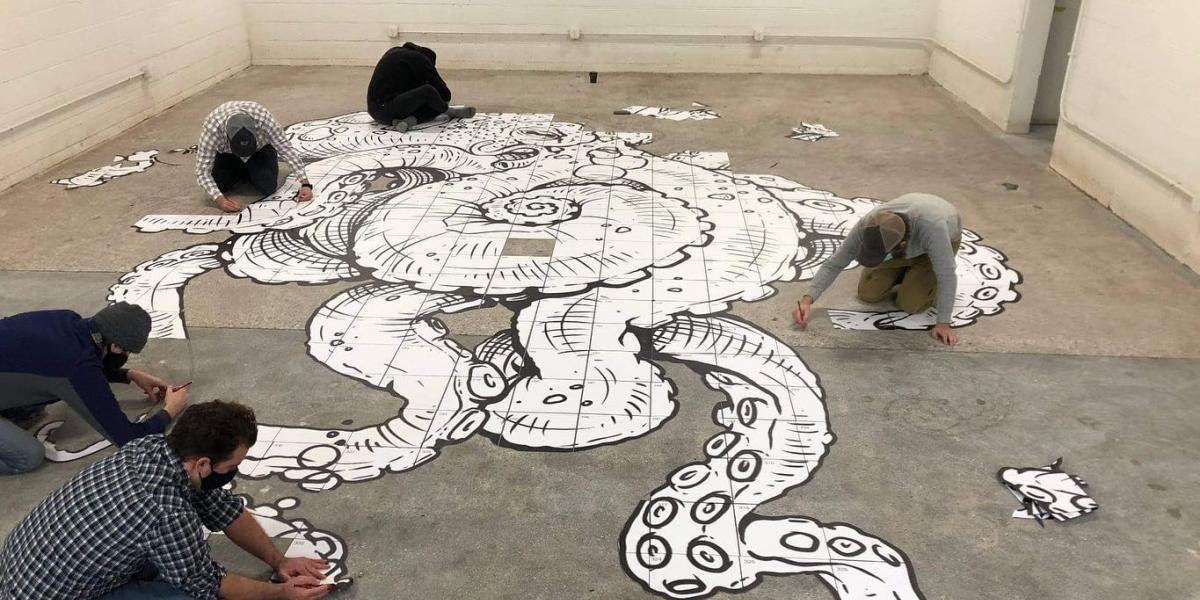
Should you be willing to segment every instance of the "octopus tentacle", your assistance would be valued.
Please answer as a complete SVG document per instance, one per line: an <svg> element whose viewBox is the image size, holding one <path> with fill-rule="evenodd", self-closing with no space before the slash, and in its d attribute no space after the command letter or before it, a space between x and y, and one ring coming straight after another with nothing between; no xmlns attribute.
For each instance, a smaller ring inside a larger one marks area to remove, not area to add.
<svg viewBox="0 0 1200 600"><path fill-rule="evenodd" d="M479 360L448 336L446 328L430 315L479 307L485 300L448 294L428 293L399 284L369 284L341 293L323 306L309 323L309 354L335 371L407 398L399 415L379 425L356 430L322 430L300 427L259 425L259 442L248 452L249 476L258 478L278 473L310 490L332 489L343 482L373 479L387 473L409 470L437 456L440 446L467 438L481 426L486 417L478 405L497 400L506 391L507 383L498 368Z"/></svg>
<svg viewBox="0 0 1200 600"><path fill-rule="evenodd" d="M183 287L194 277L222 266L219 256L220 246L216 244L201 244L165 253L156 259L141 263L110 287L109 302L126 302L140 306L150 314L152 321L151 338L186 338L183 316Z"/></svg>
<svg viewBox="0 0 1200 600"><path fill-rule="evenodd" d="M883 541L847 525L819 523L807 518L766 519L752 514L756 507L809 480L835 438L829 430L821 389L815 376L792 350L753 326L729 317L680 317L654 330L650 338L655 351L709 371L705 381L731 398L714 411L714 421L726 428L705 445L706 460L683 466L636 508L620 539L625 569L652 592L676 598L704 597L721 590L744 590L755 585L765 573L816 573L843 599L885 597L909 600L921 598L908 560L900 551Z"/></svg>
<svg viewBox="0 0 1200 600"><path fill-rule="evenodd" d="M503 444L526 448L575 449L620 442L652 432L675 413L674 386L664 378L661 369L640 357L641 343L623 322L603 322L604 288L598 288L578 296L542 298L518 313L516 327L521 347L520 352L510 340L493 340L477 350L495 364L510 366L504 371L520 373L504 399L485 408L490 415L483 429Z"/></svg>

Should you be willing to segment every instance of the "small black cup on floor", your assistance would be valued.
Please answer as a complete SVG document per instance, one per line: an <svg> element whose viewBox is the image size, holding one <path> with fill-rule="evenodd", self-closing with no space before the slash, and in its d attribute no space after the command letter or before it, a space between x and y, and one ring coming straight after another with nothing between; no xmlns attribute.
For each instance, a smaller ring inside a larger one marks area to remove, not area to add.
<svg viewBox="0 0 1200 600"><path fill-rule="evenodd" d="M598 76L598 72L592 71L594 72L589 72L589 79L590 83L594 84L597 83Z"/></svg>

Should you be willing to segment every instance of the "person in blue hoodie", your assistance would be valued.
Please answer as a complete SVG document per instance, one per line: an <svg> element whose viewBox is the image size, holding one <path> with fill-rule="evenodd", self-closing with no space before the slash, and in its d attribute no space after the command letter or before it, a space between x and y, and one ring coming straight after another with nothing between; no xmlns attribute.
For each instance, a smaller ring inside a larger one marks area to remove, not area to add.
<svg viewBox="0 0 1200 600"><path fill-rule="evenodd" d="M140 307L125 303L118 303L104 308L88 320L68 309L28 312L0 319L0 475L24 473L37 468L45 457L41 441L13 421L35 414L47 405L59 401L64 401L94 428L118 446L147 435L163 433L172 419L185 409L187 402L187 389L169 387L164 381L148 373L123 367L130 353L140 353L145 346L151 329L151 317ZM164 402L164 409L143 422L131 422L118 405L109 383L135 384L146 393L152 403Z"/></svg>

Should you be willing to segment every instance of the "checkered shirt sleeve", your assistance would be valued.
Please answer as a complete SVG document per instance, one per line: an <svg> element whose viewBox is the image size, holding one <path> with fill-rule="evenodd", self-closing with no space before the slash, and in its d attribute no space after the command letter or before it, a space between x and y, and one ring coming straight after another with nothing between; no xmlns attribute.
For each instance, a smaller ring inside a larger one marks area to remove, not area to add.
<svg viewBox="0 0 1200 600"><path fill-rule="evenodd" d="M211 174L217 153L231 153L225 130L225 125L229 117L236 113L245 113L251 116L258 128L260 146L270 143L289 166L293 175L299 179L306 179L304 164L288 139L281 125L269 111L259 103L250 101L231 101L220 105L205 119L197 147L197 161L196 174L198 183L213 200L222 194Z"/></svg>
<svg viewBox="0 0 1200 600"><path fill-rule="evenodd" d="M226 574L226 569L217 563L210 557L203 530L198 525L193 514L189 514L189 509L181 505L163 511L156 525L146 532L142 539L142 549L149 562L157 568L159 578L199 600L214 600L218 598L221 580Z"/></svg>
<svg viewBox="0 0 1200 600"><path fill-rule="evenodd" d="M216 599L225 570L209 554L203 525L215 532L227 528L243 511L243 503L226 490L194 491L180 462L168 447L162 435L151 435L129 442L115 454L87 468L46 499L12 530L0 551L0 600L28 599L49 600L74 600L101 597L127 583L131 575L149 564L158 569L161 578L198 600Z"/></svg>

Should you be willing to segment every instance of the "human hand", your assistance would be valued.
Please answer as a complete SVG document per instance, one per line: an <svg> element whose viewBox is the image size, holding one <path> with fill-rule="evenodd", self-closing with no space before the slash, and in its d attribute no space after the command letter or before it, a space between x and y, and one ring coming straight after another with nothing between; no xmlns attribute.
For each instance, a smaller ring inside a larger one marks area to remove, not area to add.
<svg viewBox="0 0 1200 600"><path fill-rule="evenodd" d="M949 324L941 323L937 323L933 328L930 333L933 338L948 346L953 346L957 343L958 339L957 333L953 330Z"/></svg>
<svg viewBox="0 0 1200 600"><path fill-rule="evenodd" d="M150 374L132 369L128 370L128 376L131 382L139 387L148 397L151 403L154 404L162 400L168 386L166 382Z"/></svg>
<svg viewBox="0 0 1200 600"><path fill-rule="evenodd" d="M312 200L313 196L313 191L311 185L302 185L299 189L296 194L296 200L300 202L306 202Z"/></svg>
<svg viewBox="0 0 1200 600"><path fill-rule="evenodd" d="M177 418L186 408L188 400L188 391L186 386L181 387L167 388L165 393L164 404L164 410L168 412L172 418Z"/></svg>
<svg viewBox="0 0 1200 600"><path fill-rule="evenodd" d="M216 200L217 204L223 211L231 213L242 211L241 205L236 201L231 199L224 195L220 195Z"/></svg>
<svg viewBox="0 0 1200 600"><path fill-rule="evenodd" d="M320 579L306 576L299 576L291 579L281 584L283 587L284 597L290 600L314 600L322 598L328 595L332 588L331 586L320 584Z"/></svg>
<svg viewBox="0 0 1200 600"><path fill-rule="evenodd" d="M311 577L319 580L323 578L325 571L329 569L330 565L327 561L315 558L299 557L286 558L275 567L276 572L282 580L286 582L298 577Z"/></svg>
<svg viewBox="0 0 1200 600"><path fill-rule="evenodd" d="M795 323L801 327L806 328L811 315L813 300L810 295L805 295L798 303L797 307L792 313Z"/></svg>

